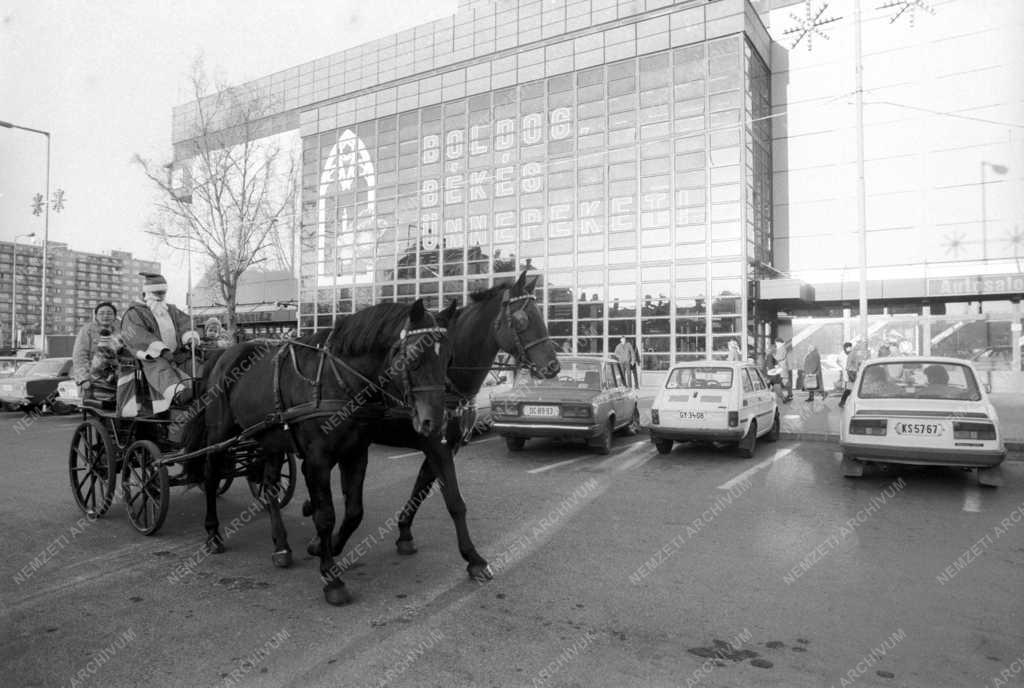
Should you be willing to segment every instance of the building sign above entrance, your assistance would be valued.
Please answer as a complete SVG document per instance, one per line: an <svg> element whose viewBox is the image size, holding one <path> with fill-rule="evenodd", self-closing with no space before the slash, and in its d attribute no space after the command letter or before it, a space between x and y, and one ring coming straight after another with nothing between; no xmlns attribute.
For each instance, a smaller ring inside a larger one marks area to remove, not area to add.
<svg viewBox="0 0 1024 688"><path fill-rule="evenodd" d="M1024 274L1001 274L999 275L980 275L964 277L937 279L929 279L927 283L927 296L963 296L1024 294Z"/></svg>

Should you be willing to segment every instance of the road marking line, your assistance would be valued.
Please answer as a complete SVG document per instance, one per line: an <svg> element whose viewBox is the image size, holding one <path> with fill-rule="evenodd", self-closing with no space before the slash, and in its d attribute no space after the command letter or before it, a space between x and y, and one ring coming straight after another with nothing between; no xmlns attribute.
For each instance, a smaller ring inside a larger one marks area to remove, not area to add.
<svg viewBox="0 0 1024 688"><path fill-rule="evenodd" d="M386 456L386 458L391 459L395 459L406 458L410 457L417 456L423 453L421 450L414 451L400 454Z"/></svg>
<svg viewBox="0 0 1024 688"><path fill-rule="evenodd" d="M632 442L621 449L614 452L611 456L595 465L593 469L600 471L606 470L613 467L623 456L634 451L638 447L646 444L649 440L643 439Z"/></svg>
<svg viewBox="0 0 1024 688"><path fill-rule="evenodd" d="M538 468L525 471L529 474L534 474L544 472L558 467L575 463L580 461L585 457L578 457L578 458L561 461Z"/></svg>
<svg viewBox="0 0 1024 688"><path fill-rule="evenodd" d="M477 439L470 442L469 444L474 445L481 444L499 439L501 437L497 435L493 435L483 439Z"/></svg>
<svg viewBox="0 0 1024 688"><path fill-rule="evenodd" d="M763 461L746 470L723 484L718 486L718 489L725 490L729 490L736 485L746 481L750 476L768 466L792 453L798 445L777 450L775 454L770 458Z"/></svg>
<svg viewBox="0 0 1024 688"><path fill-rule="evenodd" d="M656 450L646 442L636 444L633 449L629 450L629 453L633 453L637 449L644 450L646 445L646 451L636 453L638 454L626 460L615 469L619 473L639 467L651 460L656 455Z"/></svg>
<svg viewBox="0 0 1024 688"><path fill-rule="evenodd" d="M964 503L963 501L962 511L972 513L981 513L981 496L980 489L975 485L968 485L965 490Z"/></svg>

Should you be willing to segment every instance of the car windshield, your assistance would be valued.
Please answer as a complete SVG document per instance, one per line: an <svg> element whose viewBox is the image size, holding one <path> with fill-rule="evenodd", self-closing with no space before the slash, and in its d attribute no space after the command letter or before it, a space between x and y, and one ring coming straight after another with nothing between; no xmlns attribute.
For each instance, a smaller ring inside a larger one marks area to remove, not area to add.
<svg viewBox="0 0 1024 688"><path fill-rule="evenodd" d="M14 372L14 377L23 377L28 375L38 363L33 362L23 364Z"/></svg>
<svg viewBox="0 0 1024 688"><path fill-rule="evenodd" d="M733 381L733 371L732 367L716 366L705 366L701 367L689 366L675 369L671 372L665 384L666 389L731 388Z"/></svg>
<svg viewBox="0 0 1024 688"><path fill-rule="evenodd" d="M973 372L965 365L924 361L900 363L871 363L864 368L858 397L868 399L923 399L969 401L980 401L981 394Z"/></svg>
<svg viewBox="0 0 1024 688"><path fill-rule="evenodd" d="M538 379L531 376L528 372L522 371L517 375L516 384L534 388L589 389L600 390L601 384L600 361L585 361L568 359L560 360L561 366L559 373L556 377L549 379Z"/></svg>
<svg viewBox="0 0 1024 688"><path fill-rule="evenodd" d="M66 359L54 358L56 359L48 359L38 362L31 371L31 376L42 377L54 377L58 376L62 367L64 366Z"/></svg>

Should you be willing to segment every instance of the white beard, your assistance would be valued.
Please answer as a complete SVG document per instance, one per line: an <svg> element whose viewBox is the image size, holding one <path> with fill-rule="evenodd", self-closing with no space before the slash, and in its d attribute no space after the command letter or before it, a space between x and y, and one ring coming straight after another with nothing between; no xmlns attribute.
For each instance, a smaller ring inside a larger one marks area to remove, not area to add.
<svg viewBox="0 0 1024 688"><path fill-rule="evenodd" d="M153 314L157 322L161 337L161 341L169 348L173 350L177 347L177 334L166 303L162 300L155 299L147 296L146 300L146 304Z"/></svg>

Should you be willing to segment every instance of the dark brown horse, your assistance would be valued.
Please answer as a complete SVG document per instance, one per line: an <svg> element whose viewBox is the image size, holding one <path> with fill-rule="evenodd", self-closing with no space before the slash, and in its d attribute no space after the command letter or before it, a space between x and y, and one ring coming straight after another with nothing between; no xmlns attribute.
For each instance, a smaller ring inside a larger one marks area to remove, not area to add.
<svg viewBox="0 0 1024 688"><path fill-rule="evenodd" d="M187 451L195 451L227 441L248 428L260 428L254 438L260 445L264 460L264 502L271 516L275 565L286 566L291 563L291 552L272 487L277 485L285 452L296 451L302 460L302 470L312 502L313 519L320 537L326 539L334 530L335 516L330 485L331 467L339 465L346 501L346 524L362 514L362 484L371 427L388 412L385 401L397 400L410 409L413 428L419 436L437 435L444 416L444 381L451 354L445 332L419 300L412 304L381 303L339 320L319 346L299 339L272 346L259 342L242 343L225 352L200 382L198 403L204 411L195 415L185 433ZM216 489L226 452L215 449L208 451L205 472L207 546L216 553L225 551L216 509ZM341 605L351 600L329 549L320 552L320 570L327 602Z"/></svg>
<svg viewBox="0 0 1024 688"><path fill-rule="evenodd" d="M499 350L508 353L537 377L553 378L560 370L554 345L549 339L545 322L537 306L533 292L537 278L527 281L525 271L514 283L498 285L472 294L468 305L454 312L449 308L438 320L447 326L453 354L448 373L450 415L442 435L421 436L406 419L385 419L375 427L372 436L374 442L386 445L419 449L425 454L413 491L399 518L399 535L396 543L399 554L411 555L416 552L411 531L412 523L419 506L437 480L456 529L460 554L467 562L467 570L474 579L485 580L491 577L488 564L477 551L471 539L466 522L466 505L460 491L453 458L468 436L467 428L472 428L472 419L461 415L479 392ZM335 536L332 549L339 555L351 531ZM320 550L318 536L309 545L309 551L314 554ZM308 501L303 512L310 511Z"/></svg>

